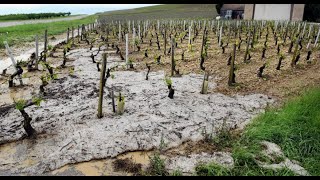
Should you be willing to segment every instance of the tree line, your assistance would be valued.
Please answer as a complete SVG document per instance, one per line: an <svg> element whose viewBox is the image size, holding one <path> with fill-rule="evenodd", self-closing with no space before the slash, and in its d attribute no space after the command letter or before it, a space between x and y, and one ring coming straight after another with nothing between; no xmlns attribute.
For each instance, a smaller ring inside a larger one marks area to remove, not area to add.
<svg viewBox="0 0 320 180"><path fill-rule="evenodd" d="M21 14L14 14L4 15L0 16L0 20L21 20L38 19L50 18L57 17L62 17L69 16L72 14L69 12L61 12L59 13L39 13Z"/></svg>

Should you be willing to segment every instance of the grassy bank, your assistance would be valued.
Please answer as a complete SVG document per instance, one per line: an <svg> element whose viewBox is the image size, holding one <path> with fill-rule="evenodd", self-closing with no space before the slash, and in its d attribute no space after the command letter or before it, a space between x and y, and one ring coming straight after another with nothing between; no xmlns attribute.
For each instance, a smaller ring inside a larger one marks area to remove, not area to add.
<svg viewBox="0 0 320 180"><path fill-rule="evenodd" d="M254 160L254 155L259 158L259 153L262 149L260 142L264 140L278 144L283 151L285 156L292 160L299 161L304 168L312 175L320 176L320 88L316 88L308 91L303 95L288 102L280 109L270 109L264 114L255 119L252 124L249 125L240 137L232 140L232 155L235 161L235 168L231 169L231 170L223 168L214 164L204 165L197 167L197 175L236 175L240 176L251 175L276 175L280 176L291 175L295 175L291 171L286 169L279 171L260 169Z"/></svg>
<svg viewBox="0 0 320 180"><path fill-rule="evenodd" d="M20 43L34 41L34 38L36 34L43 36L45 29L49 30L48 31L48 35L55 35L60 34L67 31L67 28L72 26L77 27L78 25L85 24L93 23L94 21L97 17L96 15L92 15L82 19L66 21L63 21L47 23L34 24L20 25L8 27L4 27L0 28L0 48L4 48L3 40L4 41L8 41L9 45L19 44Z"/></svg>

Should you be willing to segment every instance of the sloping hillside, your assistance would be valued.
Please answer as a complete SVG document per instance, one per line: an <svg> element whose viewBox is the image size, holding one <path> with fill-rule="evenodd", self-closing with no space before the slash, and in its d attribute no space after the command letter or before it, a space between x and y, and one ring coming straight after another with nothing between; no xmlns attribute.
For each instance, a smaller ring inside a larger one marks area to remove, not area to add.
<svg viewBox="0 0 320 180"><path fill-rule="evenodd" d="M134 20L149 19L175 18L202 18L200 17L214 18L217 14L215 4L170 4L166 5L161 5L145 7L133 9L123 10L111 11L100 14L100 18L106 18L109 20L117 20L130 19Z"/></svg>

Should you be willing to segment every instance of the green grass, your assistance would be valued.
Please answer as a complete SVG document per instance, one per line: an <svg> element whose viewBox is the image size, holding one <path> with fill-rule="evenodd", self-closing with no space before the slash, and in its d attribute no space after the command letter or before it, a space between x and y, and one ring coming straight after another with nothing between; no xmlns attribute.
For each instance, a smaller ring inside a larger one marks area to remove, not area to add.
<svg viewBox="0 0 320 180"><path fill-rule="evenodd" d="M38 34L38 36L43 38L40 40L43 40L44 31L47 29L48 31L48 36L60 34L66 32L68 27L72 27L73 25L76 29L78 25L85 24L93 23L94 21L97 17L96 15L91 15L93 16L89 16L82 19L66 21L61 21L48 23L30 24L24 25L20 25L8 27L4 27L0 28L0 48L4 48L3 40L4 41L8 41L9 45L19 44L20 43L34 41L35 35ZM8 31L8 36L7 34Z"/></svg>
<svg viewBox="0 0 320 180"><path fill-rule="evenodd" d="M298 97L289 101L280 109L269 109L266 113L261 115L257 118L247 127L242 136L238 137L238 139L233 139L232 155L235 161L235 168L231 169L223 168L214 164L204 165L198 166L196 170L198 175L236 175L240 176L251 175L274 175L278 176L293 175L291 171L286 169L279 171L267 170L258 167L254 160L255 156L266 161L270 161L259 153L262 149L260 142L264 140L278 144L284 152L285 156L292 160L296 160L300 162L302 167L303 167L312 175L320 176L320 87L306 91L301 97Z"/></svg>

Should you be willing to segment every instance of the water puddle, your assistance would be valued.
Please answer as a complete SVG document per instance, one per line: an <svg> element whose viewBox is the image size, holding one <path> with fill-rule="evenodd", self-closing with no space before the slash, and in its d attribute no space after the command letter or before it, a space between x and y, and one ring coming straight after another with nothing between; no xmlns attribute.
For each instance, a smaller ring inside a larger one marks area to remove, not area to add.
<svg viewBox="0 0 320 180"><path fill-rule="evenodd" d="M14 163L14 158L13 160L15 153L16 155L17 150L16 147L16 143L10 143L2 145L0 147L0 165L2 165L10 163ZM8 158L12 159L9 161L7 160L7 161L4 159L9 159Z"/></svg>
<svg viewBox="0 0 320 180"><path fill-rule="evenodd" d="M76 165L75 164L75 169L79 171L86 176L96 176L107 175L105 170L107 167L107 163L106 163L102 161L89 161L91 162L80 163ZM111 169L111 164L109 164L110 166Z"/></svg>
<svg viewBox="0 0 320 180"><path fill-rule="evenodd" d="M117 159L124 159L128 158L132 160L132 162L136 163L140 163L144 166L147 166L149 163L149 156L151 156L153 152L149 151L145 152L146 151L138 151L134 152L130 152L126 153L120 155L115 158L111 158L98 160L92 160L87 162L83 162L74 164L69 164L62 167L51 172L50 173L50 174L55 175L62 175L67 174L67 171L70 175L70 170L73 170L73 175L97 176L118 175L130 175L130 173L122 172L115 172L115 171L112 164Z"/></svg>
<svg viewBox="0 0 320 180"><path fill-rule="evenodd" d="M148 165L149 163L150 158L149 158L152 154L152 152L150 151L144 152L146 151L137 151L135 152L130 152L122 154L117 157L119 159L124 159L128 158L132 160L132 162L137 163L139 163L143 165Z"/></svg>
<svg viewBox="0 0 320 180"><path fill-rule="evenodd" d="M24 78L23 79L24 86L20 86L20 84L18 80L14 80L15 86L16 87L10 88L9 89L8 84L7 82L3 84L0 85L0 106L6 104L11 104L20 99L30 99L34 96L33 95L38 93L38 88L41 84L41 82L40 78L36 78L34 75L34 77Z"/></svg>

